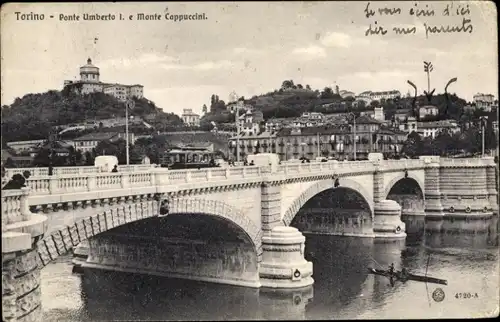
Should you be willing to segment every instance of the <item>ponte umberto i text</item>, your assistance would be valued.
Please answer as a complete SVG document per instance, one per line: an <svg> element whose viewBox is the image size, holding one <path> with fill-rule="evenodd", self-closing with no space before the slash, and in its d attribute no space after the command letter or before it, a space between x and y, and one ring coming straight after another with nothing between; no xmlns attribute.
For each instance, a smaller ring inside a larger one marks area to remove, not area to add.
<svg viewBox="0 0 500 322"><path fill-rule="evenodd" d="M92 167L58 169L54 176L47 176L42 169L30 169L32 175L27 182L27 189L2 191L2 286L3 316L5 321L33 321L41 319L40 286L40 270L58 257L67 253L84 241L88 241L89 252L85 267L162 275L243 286L273 288L300 288L313 285L312 264L304 258L305 237L299 229L305 225L311 233L319 232L318 227L337 227L331 231L343 235L352 234L370 238L405 238L405 225L401 219L402 214L423 216L433 222L432 229L440 231L444 218L486 218L498 213L494 158L468 159L445 159L433 156L424 156L419 159L340 162L335 161L174 171L146 166L123 168L119 173L103 173ZM317 195L330 189L344 189L355 192L367 205L368 217L348 216L339 220L322 218L317 222L307 222L307 214L297 230L294 220L306 203ZM167 228L163 222L171 220L194 225L209 217L195 231L218 222L225 223L208 243L196 237L188 238ZM400 181L405 179L413 182L421 197L402 195L396 198L389 197ZM159 216L160 203L165 199L170 200L168 216ZM233 236L223 242L215 235L224 235ZM140 236L139 231L149 231Z"/></svg>

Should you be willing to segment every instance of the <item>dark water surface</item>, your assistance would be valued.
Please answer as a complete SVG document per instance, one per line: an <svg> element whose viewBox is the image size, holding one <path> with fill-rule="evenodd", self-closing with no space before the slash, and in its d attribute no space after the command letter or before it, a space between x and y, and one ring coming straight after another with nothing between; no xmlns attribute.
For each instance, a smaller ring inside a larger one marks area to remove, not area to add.
<svg viewBox="0 0 500 322"><path fill-rule="evenodd" d="M407 237L406 241L381 243L370 238L306 235L306 257L313 262L315 284L307 289L284 292L278 292L131 274L118 272L88 271L83 275L72 274L71 256L62 257L42 270L42 301L45 321L160 320L285 319L313 319L448 318L498 316L499 296L499 263L497 217L490 222L489 231L475 232L426 233L422 231ZM428 263L428 275L449 280L447 286L417 282L397 283L393 288L386 278L367 274L367 267L386 267L393 262L397 268L406 267L412 272L424 274ZM445 297L440 303L432 299L432 293L439 287L444 291Z"/></svg>

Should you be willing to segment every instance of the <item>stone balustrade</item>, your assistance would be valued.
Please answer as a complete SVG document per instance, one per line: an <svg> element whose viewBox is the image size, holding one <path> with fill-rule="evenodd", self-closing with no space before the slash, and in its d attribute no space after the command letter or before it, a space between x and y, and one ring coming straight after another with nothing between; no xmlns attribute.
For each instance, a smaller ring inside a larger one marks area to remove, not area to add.
<svg viewBox="0 0 500 322"><path fill-rule="evenodd" d="M101 173L89 174L83 177L76 177L72 175L30 177L27 181L27 185L30 189L30 196L62 194L127 188L140 187L148 187L158 185L163 185L189 183L196 183L255 177L259 177L264 174L269 172L268 167L247 166L245 167L217 168L210 168L195 170L168 170L164 168L158 168L151 171L131 173L132 172Z"/></svg>
<svg viewBox="0 0 500 322"><path fill-rule="evenodd" d="M294 162L283 162L279 167L279 173L310 172L319 169L355 169L362 168L367 165L371 165L372 161L356 161L342 162L331 160L324 162L316 160L312 160L308 163ZM431 156L426 156L419 159L386 160L379 162L383 169L398 169L405 168L410 169L421 168L433 160ZM437 157L438 163L445 167L476 166L482 166L494 163L492 157L478 158L457 159L449 158L441 158ZM79 167L53 167L53 176L78 175L105 173L101 168L94 166L83 166ZM6 177L10 178L17 173L21 174L25 171L29 171L32 177L48 177L48 167L34 167L32 168L10 168L6 169ZM132 173L139 172L147 172L160 167L154 164L140 164L138 165L119 165L118 170L120 172Z"/></svg>
<svg viewBox="0 0 500 322"><path fill-rule="evenodd" d="M81 175L97 173L101 173L103 172L101 168L96 166L82 166L78 167L74 166L75 167L53 167L53 176L66 175ZM21 174L25 171L29 171L33 177L41 177L48 176L48 167L34 167L32 168L10 168L6 169L6 176L9 178L16 174ZM138 165L118 165L118 172L140 172L149 171L159 166L152 164L140 164Z"/></svg>
<svg viewBox="0 0 500 322"><path fill-rule="evenodd" d="M31 196L38 196L109 190L114 190L123 188L146 187L161 185L173 185L187 183L213 182L236 179L253 178L271 174L271 166L245 166L241 167L215 168L176 170L169 170L165 168L155 168L145 172L118 172L114 173L106 172L87 173L83 176L76 176L72 174L68 174L53 176L31 176L27 181ZM328 162L302 163L281 164L274 174L279 175L298 175L330 172L343 173L374 171L375 167L372 161L340 162L332 161ZM402 161L392 160L387 165L385 160L382 164L388 169L399 170L414 166L424 167L424 163L420 160L406 160Z"/></svg>
<svg viewBox="0 0 500 322"><path fill-rule="evenodd" d="M432 165L427 158L417 159L385 160L376 162L368 161L341 162L335 161L303 163L287 163L279 165L273 173L271 166L251 166L177 170L169 170L165 168L154 168L150 165L141 165L125 166L124 171L114 173L110 172L92 172L97 171L98 167L75 167L57 168L62 174L50 176L42 175L44 168L33 168L40 171L35 173L27 181L27 186L31 189L30 196L57 195L87 192L170 185L189 183L215 182L235 179L254 178L271 175L286 176L321 174L332 172L336 174L353 174L370 171L396 171L418 169L422 169ZM479 159L449 159L437 158L436 161L443 167L467 167L484 166L490 163L495 164L487 158ZM69 170L79 171L79 177ZM20 171L29 169L15 169Z"/></svg>

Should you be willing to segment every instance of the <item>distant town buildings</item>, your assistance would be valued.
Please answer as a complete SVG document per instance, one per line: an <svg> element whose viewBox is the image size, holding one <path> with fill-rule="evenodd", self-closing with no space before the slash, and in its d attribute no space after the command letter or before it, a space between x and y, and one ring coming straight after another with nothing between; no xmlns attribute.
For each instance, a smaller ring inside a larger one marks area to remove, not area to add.
<svg viewBox="0 0 500 322"><path fill-rule="evenodd" d="M392 90L390 91L384 91L378 92L366 91L361 93L358 97L365 98L369 98L370 100L393 99L402 97L400 91L396 90Z"/></svg>
<svg viewBox="0 0 500 322"><path fill-rule="evenodd" d="M343 98L351 97L355 97L355 93L350 91L345 90L341 90L337 93Z"/></svg>
<svg viewBox="0 0 500 322"><path fill-rule="evenodd" d="M491 111L492 107L496 104L496 107L498 107L498 101L495 101L495 99L494 95L488 94L478 93L473 96L473 101L476 107L476 108L481 109L487 112Z"/></svg>
<svg viewBox="0 0 500 322"><path fill-rule="evenodd" d="M443 131L447 131L451 134L457 133L460 129L456 122L449 120L441 120L443 121L418 122L416 132L423 137L429 137L433 139L440 133Z"/></svg>
<svg viewBox="0 0 500 322"><path fill-rule="evenodd" d="M197 114L192 111L192 109L183 109L183 113L181 116L181 118L186 125L194 127L198 127L200 124L200 115Z"/></svg>
<svg viewBox="0 0 500 322"><path fill-rule="evenodd" d="M423 119L430 116L436 116L439 114L439 110L436 106L430 105L427 105L419 107L419 118L422 119Z"/></svg>
<svg viewBox="0 0 500 322"><path fill-rule="evenodd" d="M261 125L264 120L263 115L261 111L248 111L239 117L239 132L248 135L252 135L261 132Z"/></svg>
<svg viewBox="0 0 500 322"><path fill-rule="evenodd" d="M95 149L100 142L105 141L114 142L120 139L126 140L126 133L106 132L98 132L96 133L90 133L74 139L72 141L74 148L83 152L91 151ZM129 143L134 145L136 137L134 133L129 133ZM98 151L105 154L107 151Z"/></svg>
<svg viewBox="0 0 500 322"><path fill-rule="evenodd" d="M406 139L407 133L386 127L381 122L366 116L362 116L356 119L356 136L354 136L353 124L341 123L307 127L285 127L275 131L266 131L251 134L241 133L238 138L240 146L240 157L255 153L277 153L281 160L298 159L303 158L314 159L320 157L330 157L342 160L347 159L353 159L354 141L356 141L356 150L359 158L366 158L369 152L380 152L388 154L398 153ZM230 152L236 157L236 136L229 140Z"/></svg>
<svg viewBox="0 0 500 322"><path fill-rule="evenodd" d="M87 94L97 92L102 92L113 96L122 101L124 101L131 97L142 98L143 96L143 86L139 84L131 85L127 85L115 83L104 83L100 81L100 72L98 67L92 64L90 57L86 64L80 67L80 80L75 81L67 80L64 81L64 86L69 88L73 91L80 94Z"/></svg>

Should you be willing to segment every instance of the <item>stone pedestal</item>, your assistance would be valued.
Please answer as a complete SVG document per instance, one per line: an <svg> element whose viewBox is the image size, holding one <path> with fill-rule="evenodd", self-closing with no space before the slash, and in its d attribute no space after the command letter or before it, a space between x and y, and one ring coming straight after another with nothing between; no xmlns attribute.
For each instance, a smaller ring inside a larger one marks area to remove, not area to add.
<svg viewBox="0 0 500 322"><path fill-rule="evenodd" d="M392 200L384 200L379 202L374 205L374 223L373 229L375 238L383 238L398 239L406 237L405 228L405 224L401 220L401 206L396 202Z"/></svg>
<svg viewBox="0 0 500 322"><path fill-rule="evenodd" d="M46 230L46 216L32 214L28 209L27 199L29 190L25 188L20 190L2 190L2 315L3 321L42 321L40 275L40 270L38 266L38 256L36 248L36 242L43 237Z"/></svg>
<svg viewBox="0 0 500 322"><path fill-rule="evenodd" d="M498 215L498 193L497 188L496 165L494 162L493 158L484 158L488 166L486 169L487 180L487 184L488 198L490 205L493 214Z"/></svg>
<svg viewBox="0 0 500 322"><path fill-rule="evenodd" d="M313 270L312 263L305 260L304 256L305 242L305 237L296 228L280 226L274 228L262 238L262 245L263 253L259 271L261 286L271 288L299 288L308 286L314 283L312 276Z"/></svg>
<svg viewBox="0 0 500 322"><path fill-rule="evenodd" d="M440 156L420 156L420 160L423 160L425 164L425 188L424 186L425 194L425 209L426 217L432 218L433 217L441 218L444 216L443 207L441 199L440 171Z"/></svg>

